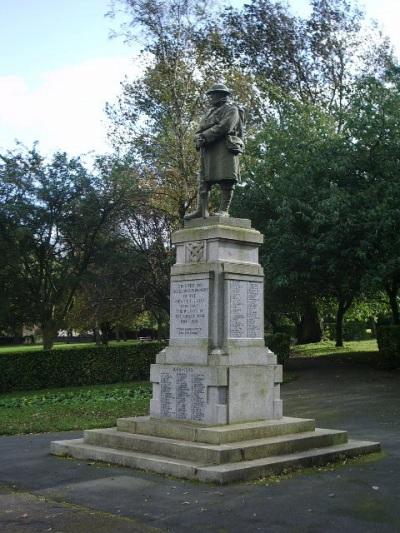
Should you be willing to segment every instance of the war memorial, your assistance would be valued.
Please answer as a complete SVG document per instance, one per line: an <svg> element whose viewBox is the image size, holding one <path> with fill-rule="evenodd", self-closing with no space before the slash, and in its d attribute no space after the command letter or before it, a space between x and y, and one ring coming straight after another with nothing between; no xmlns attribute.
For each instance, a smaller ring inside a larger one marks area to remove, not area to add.
<svg viewBox="0 0 400 533"><path fill-rule="evenodd" d="M380 443L350 440L346 431L316 428L316 420L285 417L280 392L282 368L264 342L264 293L263 270L258 261L258 250L263 241L263 235L251 226L251 220L229 217L229 208L235 184L240 177L239 161L243 148L244 112L230 100L230 90L219 83L208 91L211 107L200 122L195 141L200 157L200 165L197 209L186 217L183 228L173 234L172 241L176 248L176 261L171 271L170 294L170 338L168 346L158 354L156 364L152 364L150 379L154 387L149 416L118 419L116 428L85 430L83 439L56 441L51 444L51 452L56 455L101 461L200 481L222 483L257 478L289 468L322 464L342 458L379 451ZM211 188L216 185L221 189L220 209L212 215L208 211L208 199Z"/></svg>

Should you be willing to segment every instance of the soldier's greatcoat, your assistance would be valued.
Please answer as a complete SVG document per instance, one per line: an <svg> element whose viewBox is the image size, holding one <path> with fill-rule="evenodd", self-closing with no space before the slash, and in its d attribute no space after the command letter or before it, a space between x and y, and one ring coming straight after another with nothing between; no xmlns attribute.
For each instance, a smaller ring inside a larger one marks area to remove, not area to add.
<svg viewBox="0 0 400 533"><path fill-rule="evenodd" d="M239 148L243 148L243 144L241 140L243 126L239 109L235 104L229 103L225 103L218 107L212 107L204 116L201 120L198 129L196 133L201 135L205 140L205 144L201 149L201 166L200 171L202 179L208 182L218 182L222 180L234 180L236 181L240 179L239 166L239 157L238 152L234 146L239 144Z"/></svg>

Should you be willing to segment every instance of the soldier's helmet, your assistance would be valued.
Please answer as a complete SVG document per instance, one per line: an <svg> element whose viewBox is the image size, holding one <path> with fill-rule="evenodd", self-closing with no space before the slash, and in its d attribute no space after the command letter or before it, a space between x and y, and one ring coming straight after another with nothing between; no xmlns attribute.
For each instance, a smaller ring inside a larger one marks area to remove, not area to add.
<svg viewBox="0 0 400 533"><path fill-rule="evenodd" d="M229 89L223 84L215 84L205 93L208 95L214 93L221 92L219 93L224 93L228 95L232 94L232 91Z"/></svg>

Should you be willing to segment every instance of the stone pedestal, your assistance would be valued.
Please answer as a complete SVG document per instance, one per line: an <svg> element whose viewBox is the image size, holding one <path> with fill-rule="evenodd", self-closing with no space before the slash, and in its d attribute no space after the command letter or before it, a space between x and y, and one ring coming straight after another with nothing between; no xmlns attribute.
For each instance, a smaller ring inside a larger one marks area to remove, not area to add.
<svg viewBox="0 0 400 533"><path fill-rule="evenodd" d="M251 227L250 220L221 217L211 217L207 219L196 219L185 224L185 228L173 234L173 242L176 246L176 262L171 271L171 305L169 346L158 355L157 362L151 369L151 380L153 384L153 397L150 408L150 417L185 420L213 425L282 418L282 404L280 397L281 367L276 364L276 356L266 348L264 340L263 271L258 262L258 248L263 239L262 235Z"/></svg>
<svg viewBox="0 0 400 533"><path fill-rule="evenodd" d="M211 217L191 221L173 235L177 257L171 273L171 325L169 346L158 355L156 364L151 367L153 390L149 417L122 418L117 421L117 427L85 431L84 438L51 443L51 453L86 460L97 460L205 482L225 483L256 478L287 469L326 463L334 460L379 451L379 443L348 440L347 432L315 428L315 420L282 417L282 404L280 397L281 367L276 364L276 356L264 345L263 308L263 273L258 261L258 249L263 236L251 227L249 220Z"/></svg>

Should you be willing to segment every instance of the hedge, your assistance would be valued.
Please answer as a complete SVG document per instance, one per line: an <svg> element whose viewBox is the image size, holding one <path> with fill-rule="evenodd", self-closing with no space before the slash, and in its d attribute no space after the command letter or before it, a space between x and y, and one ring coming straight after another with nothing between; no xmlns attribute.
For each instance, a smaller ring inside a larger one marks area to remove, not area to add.
<svg viewBox="0 0 400 533"><path fill-rule="evenodd" d="M22 390L37 390L37 389L123 382L149 379L150 365L155 362L156 355L166 344L161 342L147 342L133 345L105 347L93 347L71 348L64 350L54 350L38 352L22 352L0 355L0 392L6 392Z"/></svg>
<svg viewBox="0 0 400 533"><path fill-rule="evenodd" d="M392 326L380 326L377 330L377 339L380 357L380 363L384 368L392 369L400 367L400 325L394 325Z"/></svg>
<svg viewBox="0 0 400 533"><path fill-rule="evenodd" d="M265 336L265 342L268 348L274 352L277 357L279 364L283 365L289 359L290 353L290 345L291 339L289 335L285 333L276 333L270 334Z"/></svg>

